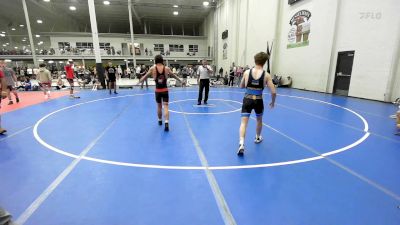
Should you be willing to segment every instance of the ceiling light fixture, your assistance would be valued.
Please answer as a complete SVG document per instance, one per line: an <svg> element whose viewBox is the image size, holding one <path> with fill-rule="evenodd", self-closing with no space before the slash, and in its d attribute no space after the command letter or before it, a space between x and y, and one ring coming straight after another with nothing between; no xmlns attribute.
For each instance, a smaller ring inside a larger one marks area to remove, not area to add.
<svg viewBox="0 0 400 225"><path fill-rule="evenodd" d="M42 0L45 2L50 2L50 0Z"/></svg>
<svg viewBox="0 0 400 225"><path fill-rule="evenodd" d="M3 31L0 33L4 34L7 33Z"/></svg>
<svg viewBox="0 0 400 225"><path fill-rule="evenodd" d="M22 42L25 42L27 40L23 39Z"/></svg>
<svg viewBox="0 0 400 225"><path fill-rule="evenodd" d="M208 1L204 1L203 4L203 6L207 7L208 5L209 7L209 2Z"/></svg>
<svg viewBox="0 0 400 225"><path fill-rule="evenodd" d="M110 1L103 1L103 4L106 5L110 5Z"/></svg>
<svg viewBox="0 0 400 225"><path fill-rule="evenodd" d="M21 24L18 26L23 27L26 25Z"/></svg>
<svg viewBox="0 0 400 225"><path fill-rule="evenodd" d="M18 49L18 47L13 47L16 49Z"/></svg>
<svg viewBox="0 0 400 225"><path fill-rule="evenodd" d="M41 36L39 35L35 35L35 37L39 38Z"/></svg>
<svg viewBox="0 0 400 225"><path fill-rule="evenodd" d="M178 8L180 6L176 5L173 5L174 8Z"/></svg>
<svg viewBox="0 0 400 225"><path fill-rule="evenodd" d="M71 6L68 8L72 11L75 11L76 9L76 7L75 6Z"/></svg>
<svg viewBox="0 0 400 225"><path fill-rule="evenodd" d="M15 28L11 28L12 31L15 31L17 29Z"/></svg>
<svg viewBox="0 0 400 225"><path fill-rule="evenodd" d="M178 11L174 11L173 14L174 15L178 15L180 13Z"/></svg>
<svg viewBox="0 0 400 225"><path fill-rule="evenodd" d="M44 22L42 20L38 19L37 22L38 24L42 24Z"/></svg>
<svg viewBox="0 0 400 225"><path fill-rule="evenodd" d="M13 61L9 59L5 59L4 62L11 62Z"/></svg>

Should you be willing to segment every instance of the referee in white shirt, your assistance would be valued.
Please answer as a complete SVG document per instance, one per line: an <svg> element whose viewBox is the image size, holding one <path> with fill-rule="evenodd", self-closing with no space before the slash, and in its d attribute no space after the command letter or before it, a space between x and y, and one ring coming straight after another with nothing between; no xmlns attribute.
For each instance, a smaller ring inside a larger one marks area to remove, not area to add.
<svg viewBox="0 0 400 225"><path fill-rule="evenodd" d="M201 103L203 95L203 89L205 89L204 104L207 104L208 96L209 92L210 80L210 76L212 75L213 71L211 67L210 65L209 67L207 60L205 59L202 60L202 65L199 66L197 72L198 78L199 88L198 105L201 105Z"/></svg>

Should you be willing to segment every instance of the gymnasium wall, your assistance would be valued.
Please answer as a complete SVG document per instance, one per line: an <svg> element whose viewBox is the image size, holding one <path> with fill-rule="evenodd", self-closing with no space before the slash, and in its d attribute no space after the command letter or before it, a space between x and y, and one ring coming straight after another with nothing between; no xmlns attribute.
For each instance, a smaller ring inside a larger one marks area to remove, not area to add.
<svg viewBox="0 0 400 225"><path fill-rule="evenodd" d="M296 88L324 92L328 78L331 54L333 42L336 10L336 0L305 0L290 6L285 2L281 4L279 37L273 63L272 72L283 76L291 76L293 79L293 87ZM300 10L307 10L311 12L310 23L310 33L308 38L309 44L308 46L292 48L287 47L289 43L288 38L291 27L289 23L292 17Z"/></svg>
<svg viewBox="0 0 400 225"><path fill-rule="evenodd" d="M253 55L258 52L267 50L267 41L274 41L274 47L272 57L272 74L276 74L293 77L293 88L332 93L338 52L354 50L355 54L352 77L349 93L350 96L365 98L384 101L389 101L391 96L400 96L400 83L398 63L400 18L397 14L400 10L400 4L395 0L378 0L358 1L336 0L303 0L291 6L284 0L241 0L235 1L225 0L220 3L215 11L218 21L216 25L210 22L204 26L206 30L214 29L218 36L216 44L212 39L208 38L208 45L218 47L217 64L218 68L222 66L225 72L234 61L237 65L253 65ZM290 20L295 13L305 9L311 11L310 28L308 46L288 48L289 40ZM381 18L361 18L362 13L369 13L380 14ZM224 30L229 30L229 36L226 40L222 40L221 35ZM226 42L228 47L226 60L223 56L223 47ZM215 16L210 13L209 18Z"/></svg>
<svg viewBox="0 0 400 225"><path fill-rule="evenodd" d="M384 0L350 1L342 0L338 16L338 24L336 44L331 62L334 66L330 74L330 82L327 91L332 93L335 69L338 52L351 50L355 51L352 74L349 92L349 96L385 101L390 101L391 83L396 81L391 75L395 74L396 66L399 60L397 52L399 51L399 32L400 22L398 14L400 10L399 2L395 0Z"/></svg>
<svg viewBox="0 0 400 225"><path fill-rule="evenodd" d="M209 33L217 32L217 43L215 43L214 38L208 38L208 45L217 48L216 55L216 60L218 68L223 67L224 71L228 71L233 61L237 65L245 66L254 64L253 56L260 51L266 51L267 47L267 42L272 42L275 34L276 9L278 0L239 0L233 1L229 0L225 0L220 2L214 12L210 13L205 22L205 26ZM223 40L222 32L228 29L228 38ZM227 46L225 56L224 55L224 45ZM213 13L216 13L215 18Z"/></svg>
<svg viewBox="0 0 400 225"><path fill-rule="evenodd" d="M209 46L210 48L210 53L213 58L214 42L214 36L216 33L216 28L213 26L214 22L214 12L210 13L209 14L204 21L201 27L202 27L204 36L208 37L207 38L206 43L207 41L206 45L207 51Z"/></svg>

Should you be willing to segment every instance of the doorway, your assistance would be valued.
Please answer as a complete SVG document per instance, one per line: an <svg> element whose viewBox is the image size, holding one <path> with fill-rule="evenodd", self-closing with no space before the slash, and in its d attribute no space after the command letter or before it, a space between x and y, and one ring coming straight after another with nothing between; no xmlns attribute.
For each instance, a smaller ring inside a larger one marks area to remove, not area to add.
<svg viewBox="0 0 400 225"><path fill-rule="evenodd" d="M352 70L355 52L353 51L346 51L344 52L340 52L338 53L337 64L336 68L334 85L333 89L333 93L339 95L348 96L349 89L350 85Z"/></svg>

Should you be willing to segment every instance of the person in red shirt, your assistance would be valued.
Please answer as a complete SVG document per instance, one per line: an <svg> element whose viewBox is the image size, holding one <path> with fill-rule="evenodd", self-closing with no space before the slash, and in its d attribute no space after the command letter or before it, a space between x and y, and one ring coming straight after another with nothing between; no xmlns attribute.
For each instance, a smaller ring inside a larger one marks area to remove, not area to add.
<svg viewBox="0 0 400 225"><path fill-rule="evenodd" d="M4 75L3 71L0 70L0 89L1 93L0 100L0 108L1 106L1 99L3 99L7 97L8 95L7 89L7 85ZM0 119L0 135L1 135L7 132L6 130L1 127L1 116Z"/></svg>
<svg viewBox="0 0 400 225"><path fill-rule="evenodd" d="M75 96L73 92L74 92L74 72L73 65L74 65L73 61L69 61L67 65L64 68L66 73L67 81L69 82L70 86L70 98L80 98L79 96Z"/></svg>

